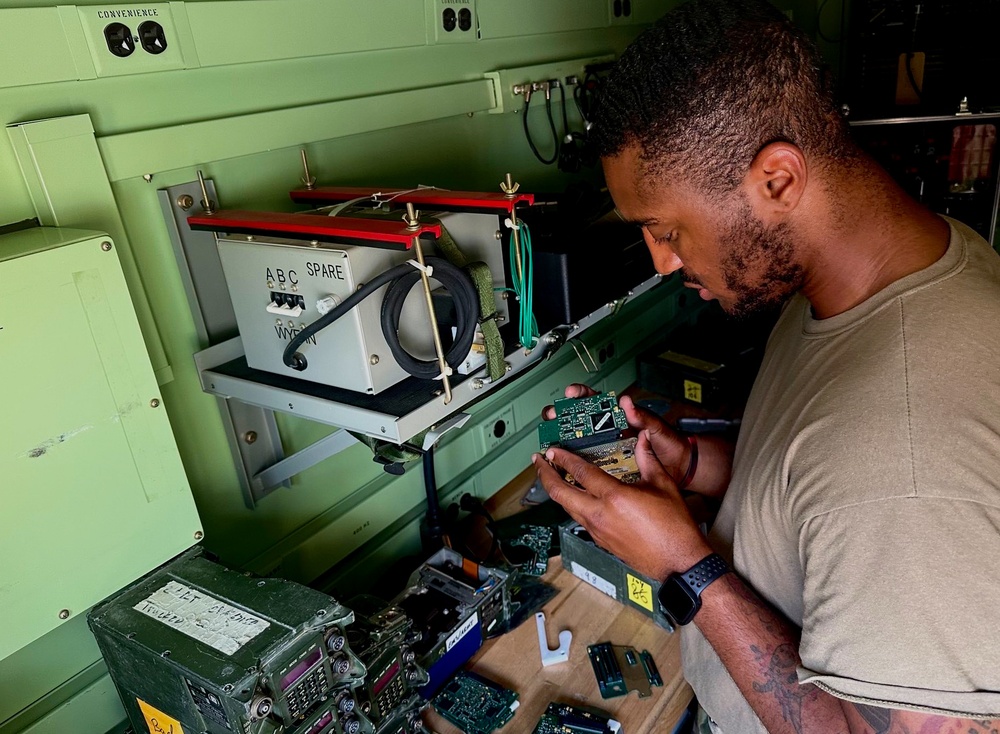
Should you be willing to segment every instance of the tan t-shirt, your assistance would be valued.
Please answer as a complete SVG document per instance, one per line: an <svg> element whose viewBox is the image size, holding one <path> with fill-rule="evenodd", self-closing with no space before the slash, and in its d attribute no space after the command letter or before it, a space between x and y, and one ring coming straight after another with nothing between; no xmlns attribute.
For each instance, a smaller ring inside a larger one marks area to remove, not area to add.
<svg viewBox="0 0 1000 734"><path fill-rule="evenodd" d="M875 705L985 718L1000 715L1000 260L981 237L962 224L951 222L952 230L948 252L930 267L899 280L852 310L828 319L814 320L807 299L797 295L783 312L769 340L763 365L750 397L737 448L732 481L709 540L759 594L801 629L799 681L817 684L837 696ZM683 669L703 706L726 734L748 734L765 730L694 623L682 630Z"/></svg>

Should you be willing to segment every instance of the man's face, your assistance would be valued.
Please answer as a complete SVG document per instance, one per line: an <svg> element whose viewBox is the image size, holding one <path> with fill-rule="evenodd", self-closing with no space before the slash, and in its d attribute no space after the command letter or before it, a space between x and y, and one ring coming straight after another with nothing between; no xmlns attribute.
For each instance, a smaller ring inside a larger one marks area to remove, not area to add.
<svg viewBox="0 0 1000 734"><path fill-rule="evenodd" d="M616 157L603 159L603 166L609 190L622 217L641 226L645 242L653 258L657 272L667 274L680 270L686 286L698 289L700 297L706 300L717 299L724 310L735 316L746 316L783 302L802 286L802 271L795 259L795 248L787 228L781 225L768 227L754 215L744 192L738 190L723 197L710 198L679 178L671 184L643 180L644 167L635 149L629 148Z"/></svg>

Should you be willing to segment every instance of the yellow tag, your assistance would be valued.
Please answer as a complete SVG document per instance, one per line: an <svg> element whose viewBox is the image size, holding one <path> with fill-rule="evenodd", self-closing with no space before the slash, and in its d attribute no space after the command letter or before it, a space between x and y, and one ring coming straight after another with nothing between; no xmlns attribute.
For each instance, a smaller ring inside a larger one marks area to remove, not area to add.
<svg viewBox="0 0 1000 734"><path fill-rule="evenodd" d="M652 587L644 581L630 574L627 574L628 596L630 601L652 612L653 610L653 598Z"/></svg>
<svg viewBox="0 0 1000 734"><path fill-rule="evenodd" d="M702 403L702 384L686 379L684 381L684 395L687 400L699 403Z"/></svg>
<svg viewBox="0 0 1000 734"><path fill-rule="evenodd" d="M137 697L137 702L145 719L149 729L150 734L184 734L184 731L179 721L164 713Z"/></svg>

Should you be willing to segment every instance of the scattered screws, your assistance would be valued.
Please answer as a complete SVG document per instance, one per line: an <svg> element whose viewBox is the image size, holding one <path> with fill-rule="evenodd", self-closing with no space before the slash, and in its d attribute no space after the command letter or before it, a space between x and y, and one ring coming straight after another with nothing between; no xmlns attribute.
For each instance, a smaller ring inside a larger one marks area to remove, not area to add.
<svg viewBox="0 0 1000 734"><path fill-rule="evenodd" d="M112 249L112 245L109 241L104 241L101 245L101 249L106 252L110 251Z"/></svg>
<svg viewBox="0 0 1000 734"><path fill-rule="evenodd" d="M68 619L70 615L70 610L68 609L63 609L58 613L58 617L62 620Z"/></svg>
<svg viewBox="0 0 1000 734"><path fill-rule="evenodd" d="M256 432L251 430L244 433L243 438L245 442L249 445L251 445L256 442L258 436Z"/></svg>
<svg viewBox="0 0 1000 734"><path fill-rule="evenodd" d="M201 541L199 540L203 539L204 535L202 531L198 530L197 532L196 530L193 536L196 541Z"/></svg>
<svg viewBox="0 0 1000 734"><path fill-rule="evenodd" d="M146 173L142 176L143 180L148 183L152 182L153 176L154 175Z"/></svg>
<svg viewBox="0 0 1000 734"><path fill-rule="evenodd" d="M379 355L375 354L374 354L372 355L371 355L369 360L370 364L374 366L378 364L380 360Z"/></svg>
<svg viewBox="0 0 1000 734"><path fill-rule="evenodd" d="M186 211L192 208L194 204L194 199L191 195L183 194L178 197L176 201L177 206Z"/></svg>
<svg viewBox="0 0 1000 734"><path fill-rule="evenodd" d="M159 407L160 403L160 399L154 398L150 400L150 407L155 408Z"/></svg>

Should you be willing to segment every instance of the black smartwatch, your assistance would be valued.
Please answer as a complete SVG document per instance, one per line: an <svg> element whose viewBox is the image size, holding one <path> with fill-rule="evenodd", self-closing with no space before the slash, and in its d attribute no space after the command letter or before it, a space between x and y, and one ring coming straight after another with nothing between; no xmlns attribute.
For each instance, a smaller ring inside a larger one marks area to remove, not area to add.
<svg viewBox="0 0 1000 734"><path fill-rule="evenodd" d="M700 595L711 583L730 570L728 565L718 554L712 553L683 573L673 573L661 584L658 594L658 600L661 612L676 626L682 626L691 622L702 606Z"/></svg>

